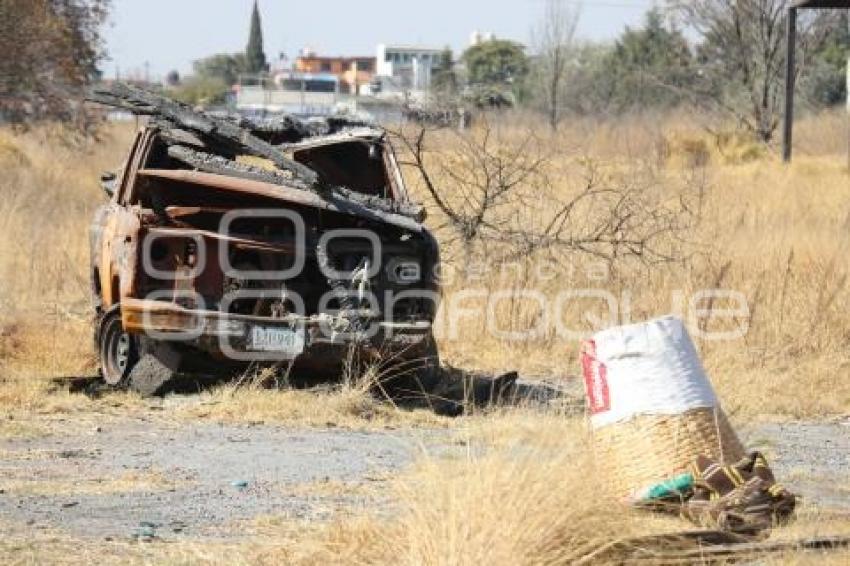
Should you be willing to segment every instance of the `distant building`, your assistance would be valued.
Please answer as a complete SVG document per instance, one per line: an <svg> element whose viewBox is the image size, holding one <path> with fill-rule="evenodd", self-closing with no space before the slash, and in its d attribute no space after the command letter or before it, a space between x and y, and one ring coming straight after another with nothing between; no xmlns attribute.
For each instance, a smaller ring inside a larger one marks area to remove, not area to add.
<svg viewBox="0 0 850 566"><path fill-rule="evenodd" d="M285 52L279 52L276 59L275 59L270 62L270 67L269 72L272 76L280 72L291 70L291 63Z"/></svg>
<svg viewBox="0 0 850 566"><path fill-rule="evenodd" d="M377 48L377 65L376 72L382 83L395 87L393 90L426 92L430 87L433 70L440 64L442 49L425 47L392 45L379 44Z"/></svg>
<svg viewBox="0 0 850 566"><path fill-rule="evenodd" d="M278 113L283 112L303 117L316 116L329 116L337 113L340 102L340 81L335 75L328 73L303 73L295 71L279 71L270 79L254 80L250 77L241 77L237 88L236 107L239 111L262 113Z"/></svg>
<svg viewBox="0 0 850 566"><path fill-rule="evenodd" d="M319 75L333 75L337 77L339 82L340 93L356 95L365 91L375 76L376 62L375 57L332 57L318 56L310 50L304 49L294 63L294 70L299 73Z"/></svg>

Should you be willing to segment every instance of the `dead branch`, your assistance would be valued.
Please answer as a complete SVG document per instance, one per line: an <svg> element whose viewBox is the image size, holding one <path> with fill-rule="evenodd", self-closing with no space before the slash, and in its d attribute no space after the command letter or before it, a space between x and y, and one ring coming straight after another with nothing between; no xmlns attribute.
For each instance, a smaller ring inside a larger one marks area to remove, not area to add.
<svg viewBox="0 0 850 566"><path fill-rule="evenodd" d="M439 144L431 142L438 128L417 127L389 133L402 149L399 163L416 171L433 203L446 220L440 228L445 242L459 241L465 253L480 252L495 261L510 261L538 253L554 256L581 254L607 261L630 258L650 263L679 260L676 242L682 242L678 235L692 224L693 216L689 190L664 196L663 184L657 173L645 171L606 175L599 164L587 159L579 161L579 183L558 169L553 157L531 133L517 140L502 140L485 120L476 132L441 131ZM563 155L563 164L570 161Z"/></svg>

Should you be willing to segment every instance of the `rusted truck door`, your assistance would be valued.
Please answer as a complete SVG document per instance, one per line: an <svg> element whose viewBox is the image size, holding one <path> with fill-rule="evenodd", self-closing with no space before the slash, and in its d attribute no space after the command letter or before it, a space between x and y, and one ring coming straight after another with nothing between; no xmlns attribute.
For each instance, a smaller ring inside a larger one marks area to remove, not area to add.
<svg viewBox="0 0 850 566"><path fill-rule="evenodd" d="M147 156L153 134L150 130L144 130L137 135L123 172L120 185L108 207L101 239L101 268L100 272L103 308L105 309L119 302L122 297L133 296L138 249L138 236L141 225L139 206L132 206L129 200L138 172Z"/></svg>

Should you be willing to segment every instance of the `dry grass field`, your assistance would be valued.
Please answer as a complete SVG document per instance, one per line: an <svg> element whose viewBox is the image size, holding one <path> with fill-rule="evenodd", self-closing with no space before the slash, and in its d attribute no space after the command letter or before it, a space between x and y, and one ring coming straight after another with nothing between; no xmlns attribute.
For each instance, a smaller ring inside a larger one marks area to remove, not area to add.
<svg viewBox="0 0 850 566"><path fill-rule="evenodd" d="M499 330L519 331L541 326L535 340L504 340L488 329L484 316L462 316L457 339L447 315L439 322L442 358L456 367L498 371L515 369L526 375L563 379L578 374L577 341L557 334L550 319L541 325L540 305L523 299L522 291L532 289L551 301L563 289L590 288L612 293L635 321L676 311L689 317L688 302L699 290L719 288L738 292L747 299L747 312L728 315L724 302L694 305L711 316L687 320L693 328L716 332L747 330L738 340L697 340L707 370L734 425L763 420L825 420L850 414L850 262L850 173L845 166L846 126L842 113L805 118L798 128L798 156L793 166L783 166L772 151L728 134L708 134L698 119L684 114L607 122L581 121L568 124L556 135L537 129L535 147L546 153L555 189L565 198L580 188L588 162L613 183L640 182L657 202L694 202L687 230L675 236L675 259L655 265L628 258L607 264L584 254L561 255L554 276L534 271L541 257L527 256L493 275L457 275L446 281L444 307L463 289L482 290L462 308L482 308L498 292L508 296L492 309ZM200 403L175 409L173 419L278 422L288 425L443 430L468 451L461 457L426 456L387 488L392 513L365 513L316 524L280 519L257 520L250 542L152 545L79 540L61 531L0 539L0 561L20 564L90 560L129 563L481 564L553 564L574 561L606 540L687 527L683 522L627 513L599 486L582 420L554 413L515 409L496 410L454 421L423 411L405 411L373 399L355 386L327 392L271 391L225 386L202 394ZM42 436L76 421L93 423L106 416L146 413L148 404L134 395L114 393L95 399L69 392L54 379L94 374L88 301L88 222L103 197L97 183L100 171L119 168L133 132L129 124L105 128L99 140L80 140L58 128L43 126L23 134L0 131L0 438ZM850 534L848 518L805 507L797 524L779 531L779 538L814 533ZM600 303L573 301L555 315L570 329L589 330ZM429 216L456 267L472 262L450 240L438 210ZM527 133L521 119L499 124L495 137L506 147ZM132 478L118 478L103 489L132 489ZM430 159L457 159L451 144ZM776 560L802 564L815 558L790 555ZM411 173L413 189L428 205L427 195ZM17 527L0 518L0 529L15 533ZM452 178L437 175L442 186L451 187ZM575 221L592 221L592 209ZM545 217L526 220L543 224Z"/></svg>

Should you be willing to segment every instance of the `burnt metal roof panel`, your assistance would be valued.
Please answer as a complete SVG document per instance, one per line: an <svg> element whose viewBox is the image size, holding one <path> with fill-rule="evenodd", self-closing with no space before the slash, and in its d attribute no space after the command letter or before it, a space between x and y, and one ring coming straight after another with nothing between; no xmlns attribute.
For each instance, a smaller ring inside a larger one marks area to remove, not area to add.
<svg viewBox="0 0 850 566"><path fill-rule="evenodd" d="M345 143L355 141L366 142L377 139L385 134L381 129L366 127L358 127L323 136L317 136L306 138L298 142L279 144L278 147L283 150L296 150Z"/></svg>
<svg viewBox="0 0 850 566"><path fill-rule="evenodd" d="M417 233L422 231L422 225L409 217L398 214L379 211L339 195L329 194L323 197L315 192L294 187L289 187L253 180L197 171L181 170L141 169L137 174L143 177L176 181L206 187L212 189L259 196L284 201L291 203L364 218L393 225Z"/></svg>

